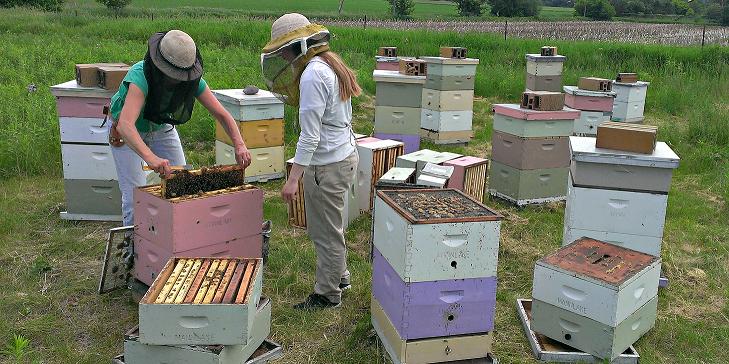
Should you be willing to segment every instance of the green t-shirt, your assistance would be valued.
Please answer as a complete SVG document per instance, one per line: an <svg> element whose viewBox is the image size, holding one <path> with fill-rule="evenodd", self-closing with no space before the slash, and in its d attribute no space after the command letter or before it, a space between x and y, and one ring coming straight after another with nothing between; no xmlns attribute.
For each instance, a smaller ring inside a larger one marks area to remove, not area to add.
<svg viewBox="0 0 729 364"><path fill-rule="evenodd" d="M144 74L144 61L139 61L131 67L122 82L118 91L111 99L110 109L111 115L114 120L118 120L122 110L128 92L129 84L133 83L141 90L146 98L148 91L148 84ZM163 126L144 119L144 108L143 106L135 125L139 132L147 132L160 130ZM207 87L206 81L202 78L199 83L199 87L195 97L199 97Z"/></svg>

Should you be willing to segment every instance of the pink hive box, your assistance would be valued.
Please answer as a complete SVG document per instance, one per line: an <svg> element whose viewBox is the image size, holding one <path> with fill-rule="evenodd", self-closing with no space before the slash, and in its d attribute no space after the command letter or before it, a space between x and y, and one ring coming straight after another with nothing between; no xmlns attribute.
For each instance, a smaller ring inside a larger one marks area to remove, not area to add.
<svg viewBox="0 0 729 364"><path fill-rule="evenodd" d="M365 137L363 138L357 139L356 142L359 145L380 141L381 139L374 137Z"/></svg>
<svg viewBox="0 0 729 364"><path fill-rule="evenodd" d="M465 181L466 171L467 169L488 163L488 160L476 157L466 156L444 162L444 166L454 166L454 171L449 180L447 187L450 188L454 188L463 191Z"/></svg>
<svg viewBox="0 0 729 364"><path fill-rule="evenodd" d="M562 110L552 111L542 111L527 109L522 109L519 104L493 104L493 111L499 114L518 119L527 120L572 120L580 118L580 112L581 111L566 107Z"/></svg>
<svg viewBox="0 0 729 364"><path fill-rule="evenodd" d="M58 117L72 117L95 118L104 118L103 108L110 103L110 99L103 98L81 97L56 97Z"/></svg>
<svg viewBox="0 0 729 364"><path fill-rule="evenodd" d="M571 108L586 111L594 111L611 112L613 109L613 103L616 96L616 92L601 92L585 90L580 89L575 86L564 86L563 88L565 92L565 105Z"/></svg>
<svg viewBox="0 0 729 364"><path fill-rule="evenodd" d="M240 239L233 240L206 246L184 252L174 253L137 235L135 236L134 251L135 256L134 271L134 277L146 284L151 285L154 280L171 257L215 257L238 258L246 257L255 258L262 258L262 236L259 229L259 234Z"/></svg>
<svg viewBox="0 0 729 364"><path fill-rule="evenodd" d="M263 191L251 185L242 190L209 196L172 201L161 198L158 193L149 192L157 186L147 186L134 189L134 216L135 234L175 254L232 240L245 238L260 234L263 221Z"/></svg>

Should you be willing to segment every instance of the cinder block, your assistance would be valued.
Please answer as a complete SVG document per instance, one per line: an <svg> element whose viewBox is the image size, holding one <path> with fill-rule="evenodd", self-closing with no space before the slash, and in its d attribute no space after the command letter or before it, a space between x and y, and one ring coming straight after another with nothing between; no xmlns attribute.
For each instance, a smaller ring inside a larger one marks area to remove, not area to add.
<svg viewBox="0 0 729 364"><path fill-rule="evenodd" d="M404 75L421 76L426 75L427 71L427 65L424 61L415 59L400 59L399 68L399 72Z"/></svg>
<svg viewBox="0 0 729 364"><path fill-rule="evenodd" d="M104 66L102 67L98 67L97 71L98 77L98 87L108 90L118 90L122 81L126 75L129 70L129 66L119 67L110 67Z"/></svg>
<svg viewBox="0 0 729 364"><path fill-rule="evenodd" d="M440 50L440 56L444 58L465 59L466 57L467 52L467 48L459 47L441 47Z"/></svg>
<svg viewBox="0 0 729 364"><path fill-rule="evenodd" d="M75 67L76 77L76 81L79 86L86 87L98 87L99 81L98 73L97 72L99 67L113 67L128 68L129 66L124 63L96 63L92 64L76 64Z"/></svg>
<svg viewBox="0 0 729 364"><path fill-rule="evenodd" d="M553 57L558 55L557 53L557 49L559 48L552 46L545 46L541 48L541 56L546 56Z"/></svg>
<svg viewBox="0 0 729 364"><path fill-rule="evenodd" d="M621 83L634 83L638 82L638 77L637 73L618 73L617 77L616 77L615 81Z"/></svg>
<svg viewBox="0 0 729 364"><path fill-rule="evenodd" d="M648 154L653 154L656 146L657 126L631 124L611 122L607 122L600 125L597 132L596 147L599 148Z"/></svg>
<svg viewBox="0 0 729 364"><path fill-rule="evenodd" d="M564 104L565 95L560 92L533 91L523 93L522 97L521 108L545 111L554 111L563 110L565 103Z"/></svg>
<svg viewBox="0 0 729 364"><path fill-rule="evenodd" d="M378 56L389 57L397 57L397 47L379 47L378 52Z"/></svg>

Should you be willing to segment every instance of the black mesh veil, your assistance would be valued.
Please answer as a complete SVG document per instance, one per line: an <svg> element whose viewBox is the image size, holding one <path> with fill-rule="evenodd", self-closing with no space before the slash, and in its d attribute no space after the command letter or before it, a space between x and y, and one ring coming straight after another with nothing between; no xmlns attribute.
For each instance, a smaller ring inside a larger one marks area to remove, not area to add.
<svg viewBox="0 0 729 364"><path fill-rule="evenodd" d="M144 62L144 74L148 84L148 92L145 103L144 112L144 118L157 124L165 124L178 125L183 124L188 121L191 117L199 84L201 77L196 78L188 81L175 81L163 73L154 63L148 50ZM202 66L202 58L198 50L197 56ZM159 52L159 49L151 50Z"/></svg>

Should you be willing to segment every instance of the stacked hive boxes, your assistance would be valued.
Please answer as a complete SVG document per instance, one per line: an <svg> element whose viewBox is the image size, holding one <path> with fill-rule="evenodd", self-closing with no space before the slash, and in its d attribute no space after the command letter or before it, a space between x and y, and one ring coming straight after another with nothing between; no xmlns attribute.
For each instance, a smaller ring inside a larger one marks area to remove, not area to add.
<svg viewBox="0 0 729 364"><path fill-rule="evenodd" d="M476 71L479 60L468 58L421 57L427 64L427 72L425 84L422 92L421 135L437 144L459 144L469 142L473 135L472 129L474 88Z"/></svg>
<svg viewBox="0 0 729 364"><path fill-rule="evenodd" d="M489 171L489 193L521 206L530 204L564 200L567 193L567 184L570 161L568 137L572 134L575 119L579 118L579 111L567 108L555 111L542 111L522 108L517 104L497 104L493 106L494 117L491 164Z"/></svg>
<svg viewBox="0 0 729 364"><path fill-rule="evenodd" d="M108 140L108 124L105 124L104 106L108 105L114 92L94 87L82 87L74 80L51 87L51 91L56 98L60 129L62 159L67 211L60 214L62 219L77 220L121 221L121 197L116 169Z"/></svg>
<svg viewBox="0 0 729 364"><path fill-rule="evenodd" d="M404 147L404 143L393 140L382 140L370 137L357 140L357 146L359 157L359 162L356 177L356 184L354 193L360 213L371 211L374 204L375 196L375 185L382 176L393 167L394 167L399 156L403 155Z"/></svg>
<svg viewBox="0 0 729 364"><path fill-rule="evenodd" d="M446 362L487 357L491 349L495 307L497 263L501 216L459 191L451 189L378 191L374 219L373 295L371 305L373 325L393 362L413 364Z"/></svg>
<svg viewBox="0 0 729 364"><path fill-rule="evenodd" d="M246 182L265 182L271 179L282 178L285 174L284 159L284 104L271 93L260 89L256 94L250 95L245 94L242 89L212 91L215 96L239 124L241 134L252 157L251 165L246 168ZM216 164L236 164L234 149L231 139L220 124L216 122Z"/></svg>
<svg viewBox="0 0 729 364"><path fill-rule="evenodd" d="M655 149L651 154L646 154L599 148L596 145L596 139L587 137L570 137L572 157L570 186L565 213L563 246L583 236L599 239L631 249L656 256L660 256L668 197L673 169L678 168L679 158L666 143L661 142L655 143Z"/></svg>
<svg viewBox="0 0 729 364"><path fill-rule="evenodd" d="M615 80L612 85L613 90L616 94L612 108L612 120L617 121L631 123L641 123L644 119L644 112L647 89L650 83L641 81L631 82L622 82Z"/></svg>
<svg viewBox="0 0 729 364"><path fill-rule="evenodd" d="M556 55L556 48L552 47L544 47L541 54L526 54L527 67L526 74L526 89L532 91L545 91L560 92L562 84L562 75L563 67L566 57L561 55Z"/></svg>
<svg viewBox="0 0 729 364"><path fill-rule="evenodd" d="M592 136L596 135L598 126L603 123L609 121L611 117L613 108L613 103L616 93L611 91L603 91L585 90L575 86L564 86L565 98L565 105L571 108L576 109L581 111L579 119L575 120L574 129L574 134L581 136Z"/></svg>
<svg viewBox="0 0 729 364"><path fill-rule="evenodd" d="M196 195L174 198L163 198L160 185L135 188L134 195L134 221L135 229L134 240L135 254L134 277L149 286L161 271L169 258L182 256L239 257L262 257L263 191L250 185L245 185L201 195Z"/></svg>
<svg viewBox="0 0 729 364"><path fill-rule="evenodd" d="M375 70L372 75L376 83L375 130L375 137L382 139L389 139L401 141L405 144L405 154L418 150L420 145L421 107L423 92L423 85L425 81L425 76L414 76L401 74L397 71L389 71Z"/></svg>
<svg viewBox="0 0 729 364"><path fill-rule="evenodd" d="M263 268L261 259L172 258L165 266L159 277L154 282L139 304L139 326L126 333L124 347L124 364L202 363L209 364L238 364L246 362L270 333L271 301L261 296Z"/></svg>
<svg viewBox="0 0 729 364"><path fill-rule="evenodd" d="M535 266L531 312L532 318L531 329L547 337L608 361L616 358L653 327L656 321L658 294L658 280L660 273L661 259L653 256L592 239L583 238L538 261Z"/></svg>

